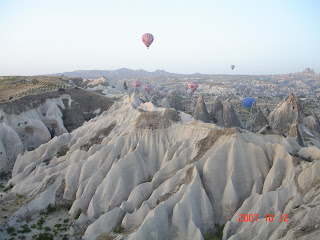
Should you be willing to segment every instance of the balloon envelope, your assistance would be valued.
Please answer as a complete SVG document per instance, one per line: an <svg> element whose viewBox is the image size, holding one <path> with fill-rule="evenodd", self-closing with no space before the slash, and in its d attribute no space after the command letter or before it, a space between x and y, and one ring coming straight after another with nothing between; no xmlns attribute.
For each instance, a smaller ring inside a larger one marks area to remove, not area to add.
<svg viewBox="0 0 320 240"><path fill-rule="evenodd" d="M133 81L133 85L132 83L133 87L140 87L141 86L140 81Z"/></svg>
<svg viewBox="0 0 320 240"><path fill-rule="evenodd" d="M147 92L150 93L152 90L152 86L149 84L145 84L147 85L143 85L143 89Z"/></svg>
<svg viewBox="0 0 320 240"><path fill-rule="evenodd" d="M255 99L251 97L246 97L248 98L244 98L242 102L242 106L246 108L251 108L251 107L254 101L256 104L256 100Z"/></svg>
<svg viewBox="0 0 320 240"><path fill-rule="evenodd" d="M145 33L144 35L143 33L142 40L144 44L145 44L148 49L149 47L152 43L154 39L153 35L149 33Z"/></svg>
<svg viewBox="0 0 320 240"><path fill-rule="evenodd" d="M196 80L192 80L194 81L190 81L188 84L189 89L191 89L192 93L194 93L196 89L197 89L199 84L198 83Z"/></svg>
<svg viewBox="0 0 320 240"><path fill-rule="evenodd" d="M231 65L231 66L232 71L235 67L235 65Z"/></svg>

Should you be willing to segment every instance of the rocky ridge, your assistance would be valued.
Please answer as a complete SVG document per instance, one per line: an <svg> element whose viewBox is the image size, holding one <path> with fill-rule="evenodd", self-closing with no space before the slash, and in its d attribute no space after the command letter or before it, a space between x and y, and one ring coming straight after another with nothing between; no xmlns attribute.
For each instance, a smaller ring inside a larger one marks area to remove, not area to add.
<svg viewBox="0 0 320 240"><path fill-rule="evenodd" d="M213 237L218 230L219 226L226 223L223 233L223 239L291 239L295 237L309 238L318 236L320 190L320 150L315 147L300 147L281 135L266 135L256 134L236 128L222 130L213 124L197 122L186 114L180 111L156 107L150 102L143 103L135 92L130 98L124 97L122 101L115 104L106 112L92 119L73 131L56 137L36 149L18 157L13 170L13 177L6 186L12 186L11 191L1 198L2 202L17 194L25 196L28 201L5 224L20 224L14 219L24 219L27 213L33 218L41 211L47 209L48 205L57 206L63 201L72 203L68 214L73 218L80 212L79 218L71 222L70 231L84 232L83 239L111 238L122 239L202 239L209 236ZM222 109L224 126L242 126L233 115L231 102L225 102ZM239 223L239 214L259 214L258 222ZM265 214L274 214L274 222L266 224ZM281 214L289 214L290 218L288 223L279 221ZM271 119L281 115L274 112ZM297 133L292 130L291 138ZM309 129L317 125L316 121ZM292 117L300 115L292 113ZM308 225L307 231L302 229ZM62 155L60 149L65 149Z"/></svg>

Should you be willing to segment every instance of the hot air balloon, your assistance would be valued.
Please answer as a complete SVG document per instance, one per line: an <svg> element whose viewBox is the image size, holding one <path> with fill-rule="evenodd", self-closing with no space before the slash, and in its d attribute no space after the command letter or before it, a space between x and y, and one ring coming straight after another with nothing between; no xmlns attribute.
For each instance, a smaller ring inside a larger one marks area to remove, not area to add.
<svg viewBox="0 0 320 240"><path fill-rule="evenodd" d="M242 106L248 111L252 110L251 109L251 107L254 101L256 104L256 100L255 99L251 97L246 97L248 98L244 98L242 102Z"/></svg>
<svg viewBox="0 0 320 240"><path fill-rule="evenodd" d="M149 94L152 90L152 86L149 84L145 84L147 85L143 85L143 89Z"/></svg>
<svg viewBox="0 0 320 240"><path fill-rule="evenodd" d="M198 82L196 80L192 80L194 81L190 81L188 84L188 86L191 90L193 94L195 91L198 87Z"/></svg>
<svg viewBox="0 0 320 240"><path fill-rule="evenodd" d="M235 67L235 65L231 65L231 66L232 71Z"/></svg>
<svg viewBox="0 0 320 240"><path fill-rule="evenodd" d="M142 40L144 44L145 44L148 49L149 47L152 43L154 39L153 35L149 33L145 33L144 35L143 33Z"/></svg>
<svg viewBox="0 0 320 240"><path fill-rule="evenodd" d="M140 85L140 81L137 80L132 82L134 83L132 84L134 88L135 87L140 87L141 83Z"/></svg>

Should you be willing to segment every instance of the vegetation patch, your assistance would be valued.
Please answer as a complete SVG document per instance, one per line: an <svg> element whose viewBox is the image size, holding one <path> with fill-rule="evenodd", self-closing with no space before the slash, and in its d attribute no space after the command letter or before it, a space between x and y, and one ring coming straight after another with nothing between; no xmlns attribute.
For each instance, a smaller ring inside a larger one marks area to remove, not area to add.
<svg viewBox="0 0 320 240"><path fill-rule="evenodd" d="M37 222L37 229L40 230L42 229L43 223L46 221L41 217Z"/></svg>
<svg viewBox="0 0 320 240"><path fill-rule="evenodd" d="M3 191L6 192L12 189L13 188L13 184L11 182L8 187L4 188Z"/></svg>
<svg viewBox="0 0 320 240"><path fill-rule="evenodd" d="M7 233L11 236L16 236L15 229L15 227L11 226L10 225L7 229Z"/></svg>
<svg viewBox="0 0 320 240"><path fill-rule="evenodd" d="M26 224L22 225L20 230L18 230L18 233L27 233L31 232L31 229L27 226L29 225Z"/></svg>
<svg viewBox="0 0 320 240"><path fill-rule="evenodd" d="M46 232L44 233L42 233L35 235L32 236L32 239L39 240L53 240L54 238L53 234Z"/></svg>
<svg viewBox="0 0 320 240"><path fill-rule="evenodd" d="M79 208L76 215L74 215L76 216L73 218L77 220L80 216L82 212L82 209Z"/></svg>
<svg viewBox="0 0 320 240"><path fill-rule="evenodd" d="M117 233L121 233L125 230L124 229L120 224L119 228L116 229L112 232Z"/></svg>
<svg viewBox="0 0 320 240"><path fill-rule="evenodd" d="M66 154L69 150L69 148L67 147L62 147L57 153L57 157L61 157L66 155Z"/></svg>

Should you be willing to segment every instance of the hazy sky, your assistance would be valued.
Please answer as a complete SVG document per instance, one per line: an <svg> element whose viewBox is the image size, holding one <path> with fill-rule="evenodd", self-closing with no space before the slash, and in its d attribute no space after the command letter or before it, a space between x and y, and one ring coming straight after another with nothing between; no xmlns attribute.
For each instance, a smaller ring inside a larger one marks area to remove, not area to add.
<svg viewBox="0 0 320 240"><path fill-rule="evenodd" d="M220 74L224 73L235 74L271 74L303 71L306 67L314 68L317 74L320 70L320 0L314 0L167 0L149 1L139 0L32 0L0 0L0 75L27 75L62 72L67 71L96 69L109 70L121 68L142 69L153 71L157 69L180 73L192 73L196 72ZM156 38L148 51L142 42L140 37L147 32L152 33ZM231 63L237 67L231 72Z"/></svg>

